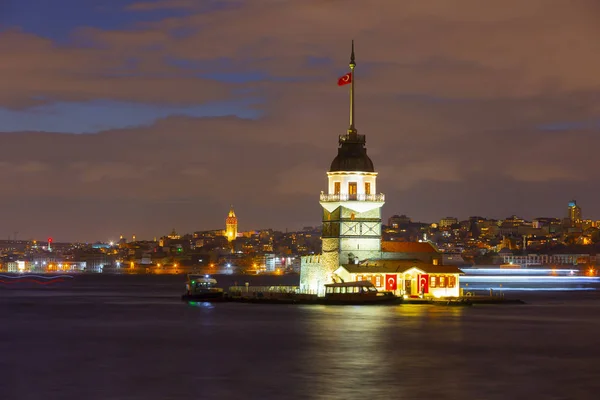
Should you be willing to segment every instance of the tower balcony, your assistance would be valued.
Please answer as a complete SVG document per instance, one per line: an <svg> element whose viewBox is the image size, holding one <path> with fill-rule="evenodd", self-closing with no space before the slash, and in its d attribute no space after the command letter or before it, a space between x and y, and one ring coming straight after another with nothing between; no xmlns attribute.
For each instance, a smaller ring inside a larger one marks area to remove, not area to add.
<svg viewBox="0 0 600 400"><path fill-rule="evenodd" d="M320 202L329 202L352 201L375 202L385 202L385 195L381 193L379 194L332 194L320 193Z"/></svg>

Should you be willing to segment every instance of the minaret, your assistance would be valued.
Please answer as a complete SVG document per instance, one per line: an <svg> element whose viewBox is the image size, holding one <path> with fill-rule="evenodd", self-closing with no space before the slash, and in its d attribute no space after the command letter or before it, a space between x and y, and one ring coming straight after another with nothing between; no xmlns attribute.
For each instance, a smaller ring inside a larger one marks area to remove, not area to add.
<svg viewBox="0 0 600 400"><path fill-rule="evenodd" d="M322 293L324 284L332 282L333 273L340 265L357 262L362 260L381 257L381 208L384 204L384 195L376 192L376 174L373 163L367 154L365 135L359 135L355 123L355 63L354 45L353 41L349 66L351 74L350 97L350 125L346 134L339 136L338 154L334 159L327 174L328 180L328 193L321 193L320 200L323 212L322 253L319 266L308 266L301 271L301 289Z"/></svg>
<svg viewBox="0 0 600 400"><path fill-rule="evenodd" d="M237 227L238 223L237 218L234 212L233 206L231 204L230 210L226 219L226 236L228 241L230 242L237 238L237 232L238 234Z"/></svg>

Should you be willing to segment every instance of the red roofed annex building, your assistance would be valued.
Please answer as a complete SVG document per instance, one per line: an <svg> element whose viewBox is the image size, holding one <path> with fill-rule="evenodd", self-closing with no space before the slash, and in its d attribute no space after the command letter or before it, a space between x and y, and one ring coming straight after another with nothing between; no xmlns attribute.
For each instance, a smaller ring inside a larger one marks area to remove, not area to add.
<svg viewBox="0 0 600 400"><path fill-rule="evenodd" d="M411 297L455 297L460 296L459 277L464 273L455 266L436 265L418 260L381 260L368 260L355 264L349 264L341 266L336 270L333 279L346 282L353 281L370 281L381 291L390 291L399 296L404 295Z"/></svg>

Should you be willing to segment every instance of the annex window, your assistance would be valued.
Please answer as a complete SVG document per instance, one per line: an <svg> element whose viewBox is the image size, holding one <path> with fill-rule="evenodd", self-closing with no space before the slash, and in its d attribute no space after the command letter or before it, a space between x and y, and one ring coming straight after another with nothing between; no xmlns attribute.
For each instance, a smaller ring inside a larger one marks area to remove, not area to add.
<svg viewBox="0 0 600 400"><path fill-rule="evenodd" d="M450 288L454 288L456 284L456 277L454 276L449 276L448 279L448 287Z"/></svg>
<svg viewBox="0 0 600 400"><path fill-rule="evenodd" d="M366 195L370 195L371 193L371 183L369 182L365 182L365 193Z"/></svg>
<svg viewBox="0 0 600 400"><path fill-rule="evenodd" d="M375 277L375 281L374 283L376 287L380 287L381 286L381 282L382 278L381 275L376 275Z"/></svg>

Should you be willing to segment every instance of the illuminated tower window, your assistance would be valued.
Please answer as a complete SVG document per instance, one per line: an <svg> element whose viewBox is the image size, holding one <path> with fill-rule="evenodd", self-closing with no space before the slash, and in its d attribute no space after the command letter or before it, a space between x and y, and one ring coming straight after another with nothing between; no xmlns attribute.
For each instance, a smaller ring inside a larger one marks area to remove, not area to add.
<svg viewBox="0 0 600 400"><path fill-rule="evenodd" d="M351 198L355 198L357 193L357 183L355 182L351 182L349 183L348 192Z"/></svg>
<svg viewBox="0 0 600 400"><path fill-rule="evenodd" d="M341 191L341 182L334 182L334 194L339 195Z"/></svg>

